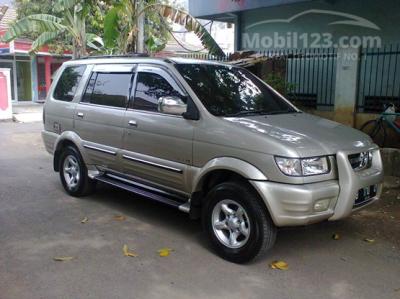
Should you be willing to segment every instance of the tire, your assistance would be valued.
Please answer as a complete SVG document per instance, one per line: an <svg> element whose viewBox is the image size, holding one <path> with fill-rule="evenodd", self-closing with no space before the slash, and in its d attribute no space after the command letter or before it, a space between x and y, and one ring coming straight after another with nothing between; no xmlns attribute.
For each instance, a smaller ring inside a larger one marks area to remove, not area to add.
<svg viewBox="0 0 400 299"><path fill-rule="evenodd" d="M375 143L381 147L384 147L386 139L386 131L385 127L380 120L371 120L364 123L360 130L367 134L372 138Z"/></svg>
<svg viewBox="0 0 400 299"><path fill-rule="evenodd" d="M61 181L64 188L67 193L72 196L79 197L87 195L94 192L95 188L96 182L88 177L88 173L87 168L79 152L75 147L71 146L67 146L62 152L60 156L59 172ZM69 167L69 171L65 170Z"/></svg>
<svg viewBox="0 0 400 299"><path fill-rule="evenodd" d="M207 195L205 205L202 212L202 221L204 228L211 243L218 255L227 260L236 263L246 263L268 251L275 243L277 230L270 217L267 210L253 190L245 184L241 182L225 182L214 187Z"/></svg>

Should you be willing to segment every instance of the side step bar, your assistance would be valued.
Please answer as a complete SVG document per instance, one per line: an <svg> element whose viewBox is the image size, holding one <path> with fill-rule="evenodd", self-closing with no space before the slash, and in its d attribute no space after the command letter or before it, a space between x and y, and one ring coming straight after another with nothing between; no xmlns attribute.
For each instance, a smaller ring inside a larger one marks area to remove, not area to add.
<svg viewBox="0 0 400 299"><path fill-rule="evenodd" d="M188 214L190 210L190 204L189 199L181 197L177 195L142 184L113 174L106 173L99 176L94 177L95 180L117 187L139 195L147 198L176 208Z"/></svg>

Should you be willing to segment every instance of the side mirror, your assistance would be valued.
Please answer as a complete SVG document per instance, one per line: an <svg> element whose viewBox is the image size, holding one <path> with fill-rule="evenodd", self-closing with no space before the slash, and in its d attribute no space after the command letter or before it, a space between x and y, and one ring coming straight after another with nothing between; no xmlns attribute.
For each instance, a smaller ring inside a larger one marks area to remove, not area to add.
<svg viewBox="0 0 400 299"><path fill-rule="evenodd" d="M175 115L181 115L187 111L187 106L182 100L182 99L176 96L163 96L165 97L160 97L158 100L158 112Z"/></svg>

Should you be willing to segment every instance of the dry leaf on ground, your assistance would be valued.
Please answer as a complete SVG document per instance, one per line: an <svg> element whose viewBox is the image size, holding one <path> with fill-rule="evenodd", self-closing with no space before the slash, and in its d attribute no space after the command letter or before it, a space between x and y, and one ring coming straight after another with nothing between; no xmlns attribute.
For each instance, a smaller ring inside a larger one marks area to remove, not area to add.
<svg viewBox="0 0 400 299"><path fill-rule="evenodd" d="M373 243L376 241L373 239L369 238L365 238L364 241L368 243Z"/></svg>
<svg viewBox="0 0 400 299"><path fill-rule="evenodd" d="M162 248L158 250L159 256L162 257L166 257L170 255L171 251L173 251L172 249L168 248Z"/></svg>
<svg viewBox="0 0 400 299"><path fill-rule="evenodd" d="M129 249L127 245L125 244L123 247L123 252L125 256L132 257L136 257L139 256L135 253L131 251L129 251Z"/></svg>
<svg viewBox="0 0 400 299"><path fill-rule="evenodd" d="M86 223L88 220L87 216L86 218L85 216L81 221L81 223Z"/></svg>
<svg viewBox="0 0 400 299"><path fill-rule="evenodd" d="M69 261L74 259L74 257L70 256L63 256L59 257L54 257L53 260L56 261Z"/></svg>
<svg viewBox="0 0 400 299"><path fill-rule="evenodd" d="M341 239L340 238L340 235L336 233L332 235L332 239L337 240Z"/></svg>
<svg viewBox="0 0 400 299"><path fill-rule="evenodd" d="M121 215L117 215L112 219L119 221L123 221L127 218L125 216Z"/></svg>
<svg viewBox="0 0 400 299"><path fill-rule="evenodd" d="M275 261L271 263L270 266L272 269L287 270L289 267L287 263L283 261Z"/></svg>

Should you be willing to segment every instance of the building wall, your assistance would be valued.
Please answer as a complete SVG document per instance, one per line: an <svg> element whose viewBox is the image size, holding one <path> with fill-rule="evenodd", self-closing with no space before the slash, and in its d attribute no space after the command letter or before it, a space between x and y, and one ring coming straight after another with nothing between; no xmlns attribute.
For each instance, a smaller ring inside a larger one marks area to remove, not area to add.
<svg viewBox="0 0 400 299"><path fill-rule="evenodd" d="M343 36L379 36L382 40L382 44L400 43L400 1L396 0L386 0L382 1L370 0L333 0L331 1L318 1L295 3L288 5L279 6L243 11L241 12L240 33L242 34L241 49L247 49L266 50L261 43L246 43L246 34L249 34L251 40L253 34L259 34L261 37L266 36L273 38L277 33L281 36L288 37L288 33L291 34L295 33L299 36L306 33L310 42L316 40L309 34L322 32L331 34L333 38L333 43L337 43L339 38ZM289 22L274 22L262 24L252 27L248 27L258 22L274 20L278 19L287 20L297 14L308 11L310 12L298 17ZM367 28L348 24L328 24L337 21L345 21L358 22L371 27ZM350 14L366 19L364 20L356 20L352 17L341 15L334 15L336 12ZM286 44L283 48L296 48L295 46ZM297 47L303 48L301 39ZM315 10L324 10L325 12L318 12ZM326 12L327 11L333 11L333 14ZM374 24L380 28L374 28Z"/></svg>

